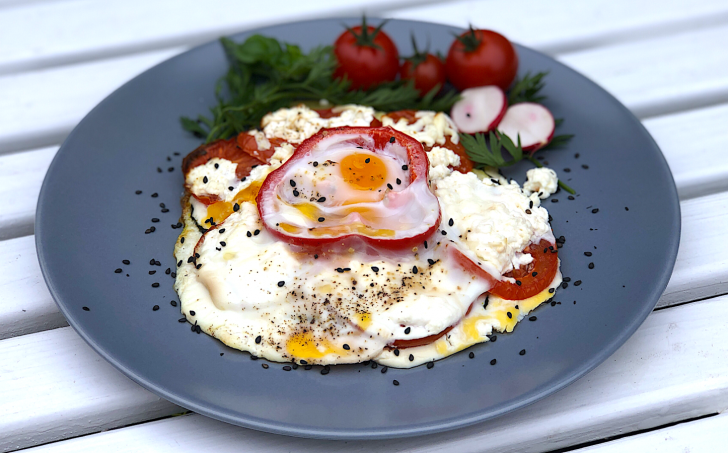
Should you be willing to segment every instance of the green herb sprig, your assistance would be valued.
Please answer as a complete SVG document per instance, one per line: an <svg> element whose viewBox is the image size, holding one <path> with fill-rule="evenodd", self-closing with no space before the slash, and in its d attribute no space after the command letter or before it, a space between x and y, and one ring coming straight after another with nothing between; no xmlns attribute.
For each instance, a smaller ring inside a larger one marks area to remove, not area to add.
<svg viewBox="0 0 728 453"><path fill-rule="evenodd" d="M259 35L253 35L240 44L225 37L220 40L230 65L228 72L218 81L216 89L217 105L211 108L209 117L201 115L194 119L183 116L180 120L183 128L209 142L230 137L242 131L258 127L263 116L280 108L289 107L298 103L325 100L333 105L354 104L368 105L379 111L392 111L406 109L448 111L460 96L455 92L446 92L440 95L438 86L421 98L412 81L398 80L382 84L367 90L349 90L350 82L345 79L334 79L333 74L337 63L331 46L319 46L304 54L299 46L280 42L276 39Z"/></svg>

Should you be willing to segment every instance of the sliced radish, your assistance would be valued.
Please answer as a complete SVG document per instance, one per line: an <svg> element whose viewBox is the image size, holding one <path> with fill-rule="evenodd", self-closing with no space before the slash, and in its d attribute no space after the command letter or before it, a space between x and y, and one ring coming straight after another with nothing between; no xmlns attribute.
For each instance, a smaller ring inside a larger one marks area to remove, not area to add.
<svg viewBox="0 0 728 453"><path fill-rule="evenodd" d="M540 104L532 103L520 103L512 105L508 108L505 115L497 127L499 133L506 135L516 144L519 134L523 151L534 151L544 146L550 142L553 137L555 129L555 121L550 111Z"/></svg>
<svg viewBox="0 0 728 453"><path fill-rule="evenodd" d="M484 86L463 90L461 93L462 99L453 105L451 112L451 116L455 124L460 132L468 133L487 132L496 128L506 112L507 108L507 100L504 92L498 86Z"/></svg>

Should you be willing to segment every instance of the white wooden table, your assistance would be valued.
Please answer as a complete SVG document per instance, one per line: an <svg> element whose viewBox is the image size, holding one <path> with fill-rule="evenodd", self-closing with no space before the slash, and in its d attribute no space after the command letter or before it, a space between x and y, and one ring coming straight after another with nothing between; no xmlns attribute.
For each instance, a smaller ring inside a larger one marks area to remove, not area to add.
<svg viewBox="0 0 728 453"><path fill-rule="evenodd" d="M32 451L57 452L185 451L195 449L223 452L314 451L380 451L537 452L566 449L582 452L728 452L728 388L728 260L725 248L728 214L728 1L724 0L542 0L500 1L331 0L266 2L163 0L129 0L114 2L83 0L0 0L0 317L0 452L36 447ZM365 9L368 14L492 28L521 43L549 54L600 83L641 118L666 155L680 192L683 225L680 251L672 279L656 310L630 340L612 357L577 383L533 405L497 419L460 430L418 438L371 442L334 442L296 439L239 428L189 413L139 387L97 356L66 323L48 293L37 263L33 232L36 200L46 169L65 136L96 103L125 81L157 63L202 42L256 26L317 16L358 15Z"/></svg>

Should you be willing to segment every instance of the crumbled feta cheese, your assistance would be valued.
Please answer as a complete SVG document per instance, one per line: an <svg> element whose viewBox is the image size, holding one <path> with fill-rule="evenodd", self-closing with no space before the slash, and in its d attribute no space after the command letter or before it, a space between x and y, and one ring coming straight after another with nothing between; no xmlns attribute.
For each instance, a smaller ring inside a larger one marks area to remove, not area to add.
<svg viewBox="0 0 728 453"><path fill-rule="evenodd" d="M456 166L460 164L460 157L451 150L446 148L438 147L433 147L431 151L427 152L427 155L429 163L429 181L436 181L450 175L453 170L449 166Z"/></svg>
<svg viewBox="0 0 728 453"><path fill-rule="evenodd" d="M247 133L255 137L257 146L259 150L267 150L270 148L271 144L267 137L266 137L264 132L256 130L252 130Z"/></svg>
<svg viewBox="0 0 728 453"><path fill-rule="evenodd" d="M321 118L317 112L303 105L290 108L282 108L263 117L262 121L263 131L268 139L276 137L281 138L290 143L298 144L317 133L320 129L325 128L345 126L368 126L374 118L374 110L370 107L355 105L346 105L334 108L334 112L340 115L330 118Z"/></svg>
<svg viewBox="0 0 728 453"><path fill-rule="evenodd" d="M186 177L186 184L192 193L199 196L210 195L215 195L219 196L228 192L228 186L237 187L239 180L236 175L237 164L226 159L216 158L212 158L206 164L195 167L189 171Z"/></svg>
<svg viewBox="0 0 728 453"><path fill-rule="evenodd" d="M543 208L529 205L530 199L524 195L517 183L497 185L488 179L482 181L473 173L464 174L454 171L451 175L437 181L435 191L440 201L443 219L453 219L453 234L447 237L458 237L461 245L474 253L484 266L500 274L510 271L517 265L529 259L521 254L522 250L532 242L537 242L542 238L548 238L552 235L548 219L548 212Z"/></svg>
<svg viewBox="0 0 728 453"><path fill-rule="evenodd" d="M535 168L527 171L527 181L523 184L523 194L530 195L534 193L538 193L540 198L544 199L556 192L558 185L558 180L556 172L549 168Z"/></svg>
<svg viewBox="0 0 728 453"><path fill-rule="evenodd" d="M289 143L285 143L280 146L275 148L275 152L271 158L270 164L277 167L279 165L286 162L292 155L294 151L294 147Z"/></svg>
<svg viewBox="0 0 728 453"><path fill-rule="evenodd" d="M450 136L450 140L456 144L459 142L458 130L447 114L440 112L436 113L432 111L419 111L415 114L416 120L413 124L408 124L407 120L403 118L399 119L396 123L389 117L385 115L382 119L382 125L392 127L397 130L407 134L420 141L423 145L431 147L435 145L444 145L446 141L446 136Z"/></svg>

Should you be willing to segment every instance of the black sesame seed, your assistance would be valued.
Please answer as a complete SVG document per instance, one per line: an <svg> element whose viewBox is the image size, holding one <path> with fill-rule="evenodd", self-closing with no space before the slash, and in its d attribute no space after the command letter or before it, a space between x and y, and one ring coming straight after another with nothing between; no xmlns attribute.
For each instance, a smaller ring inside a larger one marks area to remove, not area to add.
<svg viewBox="0 0 728 453"><path fill-rule="evenodd" d="M160 222L159 221L159 219L157 218L153 218L150 220L154 223Z"/></svg>
<svg viewBox="0 0 728 453"><path fill-rule="evenodd" d="M532 277L536 277L538 274L539 273L535 271L531 273Z"/></svg>
<svg viewBox="0 0 728 453"><path fill-rule="evenodd" d="M323 217L319 217L318 220L318 222L324 222L325 220L325 218Z"/></svg>
<svg viewBox="0 0 728 453"><path fill-rule="evenodd" d="M398 349L395 349L393 352L395 356L399 356L400 352Z"/></svg>
<svg viewBox="0 0 728 453"><path fill-rule="evenodd" d="M530 215L531 213L532 215L532 211L530 209L526 209L525 212L525 213Z"/></svg>
<svg viewBox="0 0 728 453"><path fill-rule="evenodd" d="M157 167L157 171L158 173L162 173L162 169L159 167Z"/></svg>
<svg viewBox="0 0 728 453"><path fill-rule="evenodd" d="M297 197L300 195L300 192L296 189L293 190L293 194L296 198Z"/></svg>
<svg viewBox="0 0 728 453"><path fill-rule="evenodd" d="M395 137L391 137L389 141L390 143L394 143L395 141Z"/></svg>
<svg viewBox="0 0 728 453"><path fill-rule="evenodd" d="M510 319L512 319L512 314L509 310L509 312L507 312L507 317Z"/></svg>
<svg viewBox="0 0 728 453"><path fill-rule="evenodd" d="M535 316L531 316L527 319L529 319L529 321L536 321L537 319L537 317Z"/></svg>
<svg viewBox="0 0 728 453"><path fill-rule="evenodd" d="M161 266L161 262L159 261L155 261L155 265L157 266ZM199 254L195 254L197 255L197 258L199 258Z"/></svg>
<svg viewBox="0 0 728 453"><path fill-rule="evenodd" d="M552 294L555 292L555 288L549 288L548 292Z"/></svg>
<svg viewBox="0 0 728 453"><path fill-rule="evenodd" d="M303 368L306 370L311 370L313 368L312 365L307 365Z"/></svg>
<svg viewBox="0 0 728 453"><path fill-rule="evenodd" d="M318 254L315 254L314 257L314 259L318 259Z"/></svg>
<svg viewBox="0 0 728 453"><path fill-rule="evenodd" d="M441 233L443 236L447 234L448 233L444 230L442 230Z"/></svg>
<svg viewBox="0 0 728 453"><path fill-rule="evenodd" d="M569 168L564 168L563 171L567 173L568 173L572 170Z"/></svg>
<svg viewBox="0 0 728 453"><path fill-rule="evenodd" d="M291 187L296 187L296 183L295 181L291 179L289 182Z"/></svg>
<svg viewBox="0 0 728 453"><path fill-rule="evenodd" d="M151 286L155 288L159 287L159 283L155 283L157 282L154 283L153 282Z"/></svg>
<svg viewBox="0 0 728 453"><path fill-rule="evenodd" d="M584 255L588 257L591 257L592 256L592 252L587 252L589 251L585 252L584 251Z"/></svg>
<svg viewBox="0 0 728 453"><path fill-rule="evenodd" d="M563 280L565 282L570 282L571 280L571 278L569 277L564 277Z"/></svg>
<svg viewBox="0 0 728 453"><path fill-rule="evenodd" d="M278 287L283 287L285 285L285 281L279 281L278 283Z"/></svg>
<svg viewBox="0 0 728 453"><path fill-rule="evenodd" d="M561 287L564 289L568 288L569 283L568 285L568 283L564 281L564 282L561 283Z"/></svg>
<svg viewBox="0 0 728 453"><path fill-rule="evenodd" d="M177 276L176 272L173 272L169 275L173 278L176 278L176 274Z"/></svg>
<svg viewBox="0 0 728 453"><path fill-rule="evenodd" d="M203 179L203 183L207 184L208 183L208 179L207 176L204 176Z"/></svg>
<svg viewBox="0 0 728 453"><path fill-rule="evenodd" d="M470 352L469 354L469 358L472 359L476 356L475 355L474 352Z"/></svg>
<svg viewBox="0 0 728 453"><path fill-rule="evenodd" d="M413 274L417 274L418 273L418 269L417 266L413 266L412 270Z"/></svg>
<svg viewBox="0 0 728 453"><path fill-rule="evenodd" d="M590 269L594 269L594 264L595 263L591 262L588 264L588 268Z"/></svg>
<svg viewBox="0 0 728 453"><path fill-rule="evenodd" d="M495 365L497 363L496 359L492 359L490 362L491 365Z"/></svg>
<svg viewBox="0 0 728 453"><path fill-rule="evenodd" d="M371 363L371 367L372 369L376 369L378 366L378 364L377 363L372 361Z"/></svg>
<svg viewBox="0 0 728 453"><path fill-rule="evenodd" d="M165 274L169 275L171 273L171 269L169 268L168 268L165 270Z"/></svg>
<svg viewBox="0 0 728 453"><path fill-rule="evenodd" d="M350 346L348 344L344 344L343 347L344 350L350 350Z"/></svg>
<svg viewBox="0 0 728 453"><path fill-rule="evenodd" d="M397 178L396 180L396 184L399 185L401 184L401 179Z"/></svg>
<svg viewBox="0 0 728 453"><path fill-rule="evenodd" d="M595 208L590 212L594 213L594 214L599 212L599 209L597 208Z"/></svg>
<svg viewBox="0 0 728 453"><path fill-rule="evenodd" d="M412 354L410 354L408 358L409 358L409 361L414 361L414 355Z"/></svg>
<svg viewBox="0 0 728 453"><path fill-rule="evenodd" d="M247 237L252 237L252 234L249 230L246 234Z"/></svg>
<svg viewBox="0 0 728 453"><path fill-rule="evenodd" d="M521 286L522 284L522 282L520 280L516 280L516 282L517 286Z"/></svg>
<svg viewBox="0 0 728 453"><path fill-rule="evenodd" d="M150 270L149 273L149 275L154 275L156 272L156 270Z"/></svg>
<svg viewBox="0 0 728 453"><path fill-rule="evenodd" d="M85 311L90 311L90 308L86 306L84 306L81 308Z"/></svg>
<svg viewBox="0 0 728 453"><path fill-rule="evenodd" d="M411 330L410 326L409 328L408 326L404 331L405 334L409 334Z"/></svg>
<svg viewBox="0 0 728 453"><path fill-rule="evenodd" d="M398 384L400 384L398 380L393 380L393 385L398 386L400 385Z"/></svg>
<svg viewBox="0 0 728 453"><path fill-rule="evenodd" d="M389 183L387 183L387 187L391 190L393 190L393 186Z"/></svg>
<svg viewBox="0 0 728 453"><path fill-rule="evenodd" d="M492 336L488 337L491 342L496 342L497 340L497 336L495 335L490 335Z"/></svg>
<svg viewBox="0 0 728 453"><path fill-rule="evenodd" d="M551 199L551 202L554 203L558 203L559 200L557 199Z"/></svg>
<svg viewBox="0 0 728 453"><path fill-rule="evenodd" d="M259 359L257 356L251 355L250 358L250 360L255 361Z"/></svg>
<svg viewBox="0 0 728 453"><path fill-rule="evenodd" d="M269 365L264 363L262 364L262 368L267 369L269 368Z"/></svg>
<svg viewBox="0 0 728 453"><path fill-rule="evenodd" d="M177 267L180 267L183 263L182 259L181 261L180 259L177 264Z"/></svg>
<svg viewBox="0 0 728 453"><path fill-rule="evenodd" d="M574 286L580 286L582 282L581 280L578 280L574 282Z"/></svg>
<svg viewBox="0 0 728 453"><path fill-rule="evenodd" d="M426 250L428 248L428 244L427 241L424 241L424 246Z"/></svg>
<svg viewBox="0 0 728 453"><path fill-rule="evenodd" d="M258 229L257 229L253 232L254 236L256 236L260 234L260 230Z"/></svg>
<svg viewBox="0 0 728 453"><path fill-rule="evenodd" d="M326 197L320 197L317 201L322 203L326 201Z"/></svg>
<svg viewBox="0 0 728 453"><path fill-rule="evenodd" d="M233 211L236 212L240 209L240 207L238 203L235 203L233 207Z"/></svg>
<svg viewBox="0 0 728 453"><path fill-rule="evenodd" d="M300 360L300 362L302 365L306 365L307 363L307 361L305 360Z"/></svg>
<svg viewBox="0 0 728 453"><path fill-rule="evenodd" d="M524 349L522 349L519 353L519 355L523 356L524 355L526 354L526 350Z"/></svg>
<svg viewBox="0 0 728 453"><path fill-rule="evenodd" d="M156 193L151 194L152 199L153 198L157 198L158 197L158 193L154 192Z"/></svg>
<svg viewBox="0 0 728 453"><path fill-rule="evenodd" d="M228 189L229 191L233 191L234 189L234 187L233 186L229 186Z"/></svg>
<svg viewBox="0 0 728 453"><path fill-rule="evenodd" d="M174 167L168 167L168 172L172 172L174 171Z"/></svg>
<svg viewBox="0 0 728 453"><path fill-rule="evenodd" d="M156 311L159 310L159 305L154 305L152 309L154 310L152 311Z"/></svg>
<svg viewBox="0 0 728 453"><path fill-rule="evenodd" d="M180 243L183 244L184 244L185 240L185 237L181 237L183 238L180 238Z"/></svg>
<svg viewBox="0 0 728 453"><path fill-rule="evenodd" d="M320 373L321 375L325 375L329 374L330 370L326 368L322 369Z"/></svg>
<svg viewBox="0 0 728 453"><path fill-rule="evenodd" d="M255 342L256 344L260 344L262 340L262 338L260 335L256 337Z"/></svg>
<svg viewBox="0 0 728 453"><path fill-rule="evenodd" d="M171 302L170 300L170 304L172 307L176 307L177 306L177 302L173 300Z"/></svg>
<svg viewBox="0 0 728 453"><path fill-rule="evenodd" d="M201 268L202 264L198 264L194 267L199 270Z"/></svg>
<svg viewBox="0 0 728 453"><path fill-rule="evenodd" d="M170 209L165 208L161 209L162 214L163 213L166 213L170 211L168 210Z"/></svg>
<svg viewBox="0 0 728 453"><path fill-rule="evenodd" d="M570 194L567 198L569 199L567 200L575 200L575 197L571 195Z"/></svg>
<svg viewBox="0 0 728 453"><path fill-rule="evenodd" d="M589 166L587 165L582 165L582 168L585 169L589 169Z"/></svg>
<svg viewBox="0 0 728 453"><path fill-rule="evenodd" d="M191 315L189 316L195 316L196 314L197 313L193 310L190 310L189 314Z"/></svg>
<svg viewBox="0 0 728 453"><path fill-rule="evenodd" d="M215 163L214 166L215 169L218 169L219 168L219 164L217 163Z"/></svg>
<svg viewBox="0 0 728 453"><path fill-rule="evenodd" d="M227 246L226 245L226 242L224 241L220 241L220 245L223 247Z"/></svg>
<svg viewBox="0 0 728 453"><path fill-rule="evenodd" d="M629 208L627 207L625 207L625 211L629 211Z"/></svg>
<svg viewBox="0 0 728 453"><path fill-rule="evenodd" d="M433 265L437 262L436 261L432 259L428 259L428 263L431 265Z"/></svg>
<svg viewBox="0 0 728 453"><path fill-rule="evenodd" d="M376 266L372 266L371 268L373 272L377 273L378 271L379 273L379 268Z"/></svg>
<svg viewBox="0 0 728 453"><path fill-rule="evenodd" d="M314 167L317 167L318 166L318 162L316 161L314 161L313 164Z"/></svg>
<svg viewBox="0 0 728 453"><path fill-rule="evenodd" d="M118 268L113 272L118 273L122 273L122 269L120 268Z"/></svg>
<svg viewBox="0 0 728 453"><path fill-rule="evenodd" d="M401 167L403 171L407 171L408 169L408 165L402 165L402 167Z"/></svg>
<svg viewBox="0 0 728 453"><path fill-rule="evenodd" d="M432 369L434 366L434 361L430 361L432 362L428 362L426 366L428 370L429 369Z"/></svg>
<svg viewBox="0 0 728 453"><path fill-rule="evenodd" d="M186 318L184 317L180 318L178 320L179 323L184 323L186 322Z"/></svg>
<svg viewBox="0 0 728 453"><path fill-rule="evenodd" d="M389 367L383 366L381 370L381 373L384 374L387 372L388 368Z"/></svg>
<svg viewBox="0 0 728 453"><path fill-rule="evenodd" d="M137 195L142 194L142 191L140 190L136 190L135 192Z"/></svg>
<svg viewBox="0 0 728 453"><path fill-rule="evenodd" d="M370 163L371 159L370 161L370 158L366 158L365 161L365 163Z"/></svg>
<svg viewBox="0 0 728 453"><path fill-rule="evenodd" d="M283 369L285 371L290 371L292 370L291 366L283 366L282 370Z"/></svg>

